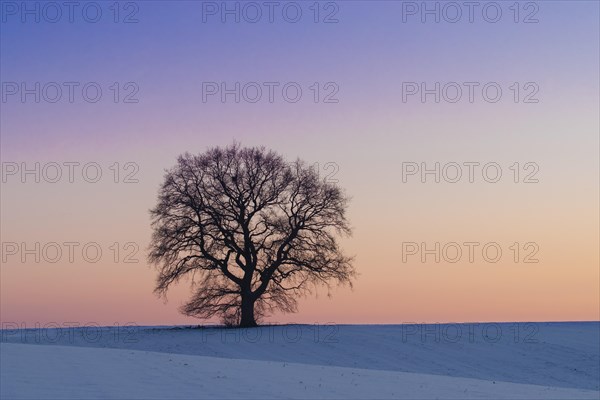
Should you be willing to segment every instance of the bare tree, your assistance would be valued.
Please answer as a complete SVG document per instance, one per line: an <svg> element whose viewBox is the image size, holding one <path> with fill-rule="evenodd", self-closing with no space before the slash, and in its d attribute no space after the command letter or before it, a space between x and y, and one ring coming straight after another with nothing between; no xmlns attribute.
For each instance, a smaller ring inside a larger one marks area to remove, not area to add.
<svg viewBox="0 0 600 400"><path fill-rule="evenodd" d="M319 178L319 172L299 160L288 164L278 153L261 148L243 148L236 144L223 148L213 148L200 155L185 154L179 157L175 167L167 171L160 191L157 205L151 212L153 233L149 257L150 262L157 266L159 272L155 292L164 296L171 284L188 275L192 276L193 297L181 308L184 314L201 318L220 316L225 323L247 327L256 325L257 319L273 311L296 312L298 298L309 293L320 284L330 288L331 283L350 284L355 274L351 258L344 255L336 239L340 235L350 235L351 231L345 215L348 199L340 188Z"/></svg>

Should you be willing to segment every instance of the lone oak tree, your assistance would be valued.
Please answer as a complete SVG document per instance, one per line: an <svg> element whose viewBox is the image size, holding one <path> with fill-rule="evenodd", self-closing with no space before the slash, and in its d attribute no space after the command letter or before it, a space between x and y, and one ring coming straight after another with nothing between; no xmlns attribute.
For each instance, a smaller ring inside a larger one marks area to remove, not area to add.
<svg viewBox="0 0 600 400"><path fill-rule="evenodd" d="M220 316L227 325L256 326L257 319L272 311L296 312L298 298L311 292L320 283L329 288L332 282L350 284L355 274L351 257L344 256L336 239L339 235L350 235L351 231L345 215L348 199L339 187L319 178L318 171L299 160L288 164L278 153L261 148L244 148L236 144L224 148L213 148L200 155L185 154L179 157L176 166L167 171L159 193L158 204L151 212L153 233L148 260L159 270L155 292L165 296L170 285L185 276L192 276L193 297L181 308L184 314L201 318Z"/></svg>

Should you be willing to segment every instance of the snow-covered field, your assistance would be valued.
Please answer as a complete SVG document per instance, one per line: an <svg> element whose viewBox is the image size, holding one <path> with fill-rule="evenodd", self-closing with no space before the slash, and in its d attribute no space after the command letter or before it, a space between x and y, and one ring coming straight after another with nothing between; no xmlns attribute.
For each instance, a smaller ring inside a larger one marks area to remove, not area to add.
<svg viewBox="0 0 600 400"><path fill-rule="evenodd" d="M244 330L157 327L54 330L2 330L0 366L0 398L375 398L431 398L600 399L600 322L587 323L497 324L467 325L367 325L321 326L299 325L266 327Z"/></svg>

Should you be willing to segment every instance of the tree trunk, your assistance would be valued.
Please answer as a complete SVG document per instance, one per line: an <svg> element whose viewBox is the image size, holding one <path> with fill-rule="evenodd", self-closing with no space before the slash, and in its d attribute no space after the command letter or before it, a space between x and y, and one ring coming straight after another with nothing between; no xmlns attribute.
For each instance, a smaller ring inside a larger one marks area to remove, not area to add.
<svg viewBox="0 0 600 400"><path fill-rule="evenodd" d="M246 294L242 293L241 310L241 314L240 327L254 327L258 325L255 320L254 311L254 305L255 301L251 297L251 295Z"/></svg>

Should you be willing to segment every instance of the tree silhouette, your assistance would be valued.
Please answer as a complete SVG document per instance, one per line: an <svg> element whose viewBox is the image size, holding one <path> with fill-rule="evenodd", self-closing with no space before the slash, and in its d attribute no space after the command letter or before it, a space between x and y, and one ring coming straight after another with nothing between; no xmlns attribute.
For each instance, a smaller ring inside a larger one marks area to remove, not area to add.
<svg viewBox="0 0 600 400"><path fill-rule="evenodd" d="M351 235L351 230L345 215L348 199L340 188L319 178L318 171L299 160L288 164L278 153L261 148L245 148L235 143L225 148L213 148L200 155L185 154L179 157L176 166L167 171L159 193L158 204L151 212L153 233L148 260L159 270L155 292L165 296L170 285L185 276L192 276L193 296L181 309L184 314L201 318L220 316L227 325L254 326L261 317L273 311L296 312L298 298L309 293L321 284L329 289L331 283L350 284L355 274L351 258L344 255L336 239L339 235Z"/></svg>

